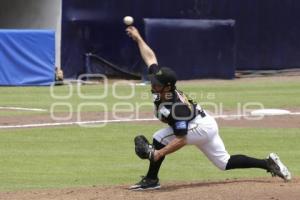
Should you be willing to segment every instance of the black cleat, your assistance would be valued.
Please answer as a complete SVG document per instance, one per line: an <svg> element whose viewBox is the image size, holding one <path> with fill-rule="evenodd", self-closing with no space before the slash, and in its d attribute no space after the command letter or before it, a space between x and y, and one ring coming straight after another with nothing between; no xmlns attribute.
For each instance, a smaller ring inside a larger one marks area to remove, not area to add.
<svg viewBox="0 0 300 200"><path fill-rule="evenodd" d="M141 181L130 187L129 186L129 190L136 191L151 190L160 189L161 186L160 185L158 177L157 179L151 179L143 176Z"/></svg>

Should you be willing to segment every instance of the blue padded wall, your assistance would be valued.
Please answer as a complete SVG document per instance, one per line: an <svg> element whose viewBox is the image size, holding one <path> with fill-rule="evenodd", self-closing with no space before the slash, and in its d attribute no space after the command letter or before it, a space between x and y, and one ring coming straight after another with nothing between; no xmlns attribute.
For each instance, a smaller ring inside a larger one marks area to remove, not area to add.
<svg viewBox="0 0 300 200"><path fill-rule="evenodd" d="M0 85L20 86L33 85L49 85L54 82L55 60L55 36L54 31L42 30L0 30Z"/></svg>
<svg viewBox="0 0 300 200"><path fill-rule="evenodd" d="M235 70L235 51L234 20L220 20L166 19L145 19L145 37L148 43L156 53L159 64L173 68L177 73L179 79L214 78L234 78Z"/></svg>
<svg viewBox="0 0 300 200"><path fill-rule="evenodd" d="M193 19L231 19L235 20L236 60L236 69L242 70L261 69L280 69L300 67L300 41L298 38L300 34L300 0L183 0L134 0L91 0L87 1L79 0L63 0L62 47L62 66L66 77L75 78L81 73L85 73L85 59L84 54L88 52L94 53L131 72L142 72L144 67L140 61L140 56L135 44L128 39L124 32L125 27L121 19L128 14L135 18L135 25L144 33L143 18Z"/></svg>

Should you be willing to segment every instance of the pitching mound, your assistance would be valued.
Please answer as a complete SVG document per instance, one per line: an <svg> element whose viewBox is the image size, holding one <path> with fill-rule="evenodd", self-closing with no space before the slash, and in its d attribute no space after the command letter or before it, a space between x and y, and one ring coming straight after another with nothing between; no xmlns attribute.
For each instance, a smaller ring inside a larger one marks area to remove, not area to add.
<svg viewBox="0 0 300 200"><path fill-rule="evenodd" d="M194 199L209 200L278 200L296 200L300 199L300 178L295 178L290 182L286 183L277 178L268 178L266 179L249 179L243 180L239 179L235 180L231 180L210 182L169 183L164 183L162 188L160 190L150 191L143 191L135 192L126 190L128 186L102 187L80 188L76 188L53 190L44 190L24 191L0 193L0 199L29 200L76 200L125 200L147 199L172 200L190 200Z"/></svg>

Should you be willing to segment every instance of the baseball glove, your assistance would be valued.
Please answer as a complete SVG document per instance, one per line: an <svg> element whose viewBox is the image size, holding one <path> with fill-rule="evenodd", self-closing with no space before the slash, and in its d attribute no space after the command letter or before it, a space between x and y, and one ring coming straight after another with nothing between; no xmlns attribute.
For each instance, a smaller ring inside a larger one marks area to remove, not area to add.
<svg viewBox="0 0 300 200"><path fill-rule="evenodd" d="M140 157L142 159L150 159L148 160L153 161L154 159L154 152L155 150L151 144L149 144L149 143L145 136L141 135L134 137L135 149L135 151L138 157Z"/></svg>

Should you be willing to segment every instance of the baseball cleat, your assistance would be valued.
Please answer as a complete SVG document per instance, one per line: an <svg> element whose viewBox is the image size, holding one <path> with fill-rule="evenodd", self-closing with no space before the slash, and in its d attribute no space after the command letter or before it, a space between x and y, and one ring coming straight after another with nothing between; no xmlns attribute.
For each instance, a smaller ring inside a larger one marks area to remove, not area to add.
<svg viewBox="0 0 300 200"><path fill-rule="evenodd" d="M269 171L272 175L273 176L278 176L285 180L286 181L290 181L291 179L291 174L285 165L280 161L279 156L274 153L270 153L270 154L267 159L268 166L269 168L268 173Z"/></svg>
<svg viewBox="0 0 300 200"><path fill-rule="evenodd" d="M146 177L142 177L142 180L134 185L133 184L130 188L129 186L129 190L136 191L151 190L160 189L159 179L151 179Z"/></svg>

